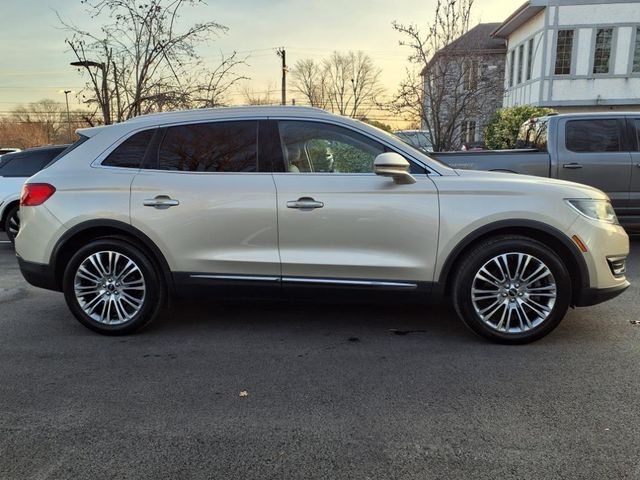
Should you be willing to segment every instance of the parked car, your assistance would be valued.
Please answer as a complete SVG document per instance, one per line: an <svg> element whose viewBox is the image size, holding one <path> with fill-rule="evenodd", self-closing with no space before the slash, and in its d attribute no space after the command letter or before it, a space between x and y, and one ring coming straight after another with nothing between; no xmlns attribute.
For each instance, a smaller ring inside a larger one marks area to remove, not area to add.
<svg viewBox="0 0 640 480"><path fill-rule="evenodd" d="M0 231L5 231L9 239L13 242L20 226L19 209L20 191L25 180L40 170L56 156L66 149L69 145L55 145L29 149L13 153L8 153L0 157Z"/></svg>
<svg viewBox="0 0 640 480"><path fill-rule="evenodd" d="M433 151L431 139L429 131L425 130L400 130L393 133L405 142L417 149L423 153L427 153Z"/></svg>
<svg viewBox="0 0 640 480"><path fill-rule="evenodd" d="M520 130L516 146L519 150L437 153L431 155L455 168L509 172L562 179L593 186L607 193L623 226L632 231L640 230L640 113L578 113L554 115L533 119L524 123Z"/></svg>
<svg viewBox="0 0 640 480"><path fill-rule="evenodd" d="M0 156L5 154L19 152L22 150L18 148L6 147L0 147Z"/></svg>
<svg viewBox="0 0 640 480"><path fill-rule="evenodd" d="M630 244L605 194L591 187L555 180L488 172L456 171L434 160L394 137L361 122L305 107L239 107L163 113L138 117L116 125L78 130L82 140L66 154L27 181L21 197L22 225L15 242L22 275L33 285L63 292L70 310L82 324L102 334L123 334L138 330L154 318L169 295L186 296L198 291L223 298L264 295L297 298L335 299L345 288L378 300L391 293L389 301L402 308L405 293L421 298L451 296L457 313L474 332L501 343L524 343L540 338L557 326L570 306L591 305L616 296L629 286L624 271Z"/></svg>

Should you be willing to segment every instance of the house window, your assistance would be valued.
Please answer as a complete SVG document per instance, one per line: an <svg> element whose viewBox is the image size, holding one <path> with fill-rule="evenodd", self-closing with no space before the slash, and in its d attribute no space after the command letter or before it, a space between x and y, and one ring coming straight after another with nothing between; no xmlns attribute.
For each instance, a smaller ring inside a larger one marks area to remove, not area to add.
<svg viewBox="0 0 640 480"><path fill-rule="evenodd" d="M475 142L476 122L474 121L466 121L462 123L462 130L461 135L463 143Z"/></svg>
<svg viewBox="0 0 640 480"><path fill-rule="evenodd" d="M635 44L633 64L633 68L632 71L637 73L640 72L640 27L636 28Z"/></svg>
<svg viewBox="0 0 640 480"><path fill-rule="evenodd" d="M515 54L515 50L510 51L509 66L509 77L508 81L509 83L509 87L512 87L514 84L514 74Z"/></svg>
<svg viewBox="0 0 640 480"><path fill-rule="evenodd" d="M533 54L534 39L532 38L528 41L527 56L527 61L526 80L531 80L532 76Z"/></svg>
<svg viewBox="0 0 640 480"><path fill-rule="evenodd" d="M472 60L466 60L464 63L464 85L465 91L472 91L477 88L478 74L478 61L474 59Z"/></svg>
<svg viewBox="0 0 640 480"><path fill-rule="evenodd" d="M559 30L558 33L556 50L555 73L557 75L567 75L571 73L572 54L573 46L573 40L574 30Z"/></svg>
<svg viewBox="0 0 640 480"><path fill-rule="evenodd" d="M602 28L597 30L595 44L593 71L594 74L604 74L609 73L610 67L611 49L613 34L613 28Z"/></svg>
<svg viewBox="0 0 640 480"><path fill-rule="evenodd" d="M521 44L518 49L518 63L517 78L517 82L518 84L522 82L523 75L524 59L524 44Z"/></svg>

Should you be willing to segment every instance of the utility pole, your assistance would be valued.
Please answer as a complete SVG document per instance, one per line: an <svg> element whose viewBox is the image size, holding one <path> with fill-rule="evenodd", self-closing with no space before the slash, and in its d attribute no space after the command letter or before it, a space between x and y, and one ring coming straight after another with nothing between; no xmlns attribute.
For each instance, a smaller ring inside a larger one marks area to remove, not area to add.
<svg viewBox="0 0 640 480"><path fill-rule="evenodd" d="M286 96L286 76L288 69L286 65L286 52L283 46L276 51L276 52L279 57L281 57L282 64L281 99L281 105L287 105Z"/></svg>
<svg viewBox="0 0 640 480"><path fill-rule="evenodd" d="M71 127L70 114L68 98L68 94L73 92L70 90L64 90L63 93L65 94L66 106L67 119L68 129L68 139L71 144L72 142L72 134Z"/></svg>

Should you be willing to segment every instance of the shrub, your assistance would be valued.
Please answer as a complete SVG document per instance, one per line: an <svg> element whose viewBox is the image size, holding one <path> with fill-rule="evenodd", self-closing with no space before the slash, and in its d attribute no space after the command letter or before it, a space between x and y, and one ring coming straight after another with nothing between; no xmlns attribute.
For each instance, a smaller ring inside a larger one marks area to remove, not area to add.
<svg viewBox="0 0 640 480"><path fill-rule="evenodd" d="M490 149L509 149L515 147L518 132L523 122L533 117L543 116L554 112L552 109L527 105L510 107L503 108L495 112L487 125L484 136L486 146Z"/></svg>

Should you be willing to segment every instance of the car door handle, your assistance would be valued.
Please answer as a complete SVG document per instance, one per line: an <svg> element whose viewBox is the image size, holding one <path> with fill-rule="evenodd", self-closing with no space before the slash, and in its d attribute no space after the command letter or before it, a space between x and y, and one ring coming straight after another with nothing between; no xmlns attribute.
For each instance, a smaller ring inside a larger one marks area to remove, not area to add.
<svg viewBox="0 0 640 480"><path fill-rule="evenodd" d="M179 205L179 201L175 199L171 199L169 196L163 195L159 195L152 199L147 199L143 200L143 206L153 207L159 209L166 209L175 206Z"/></svg>
<svg viewBox="0 0 640 480"><path fill-rule="evenodd" d="M579 169L583 167L583 165L576 163L571 163L567 164L563 164L563 168L570 169Z"/></svg>
<svg viewBox="0 0 640 480"><path fill-rule="evenodd" d="M287 201L286 204L287 208L293 208L303 210L311 210L324 207L324 203L317 201L310 197L302 197L295 201Z"/></svg>

